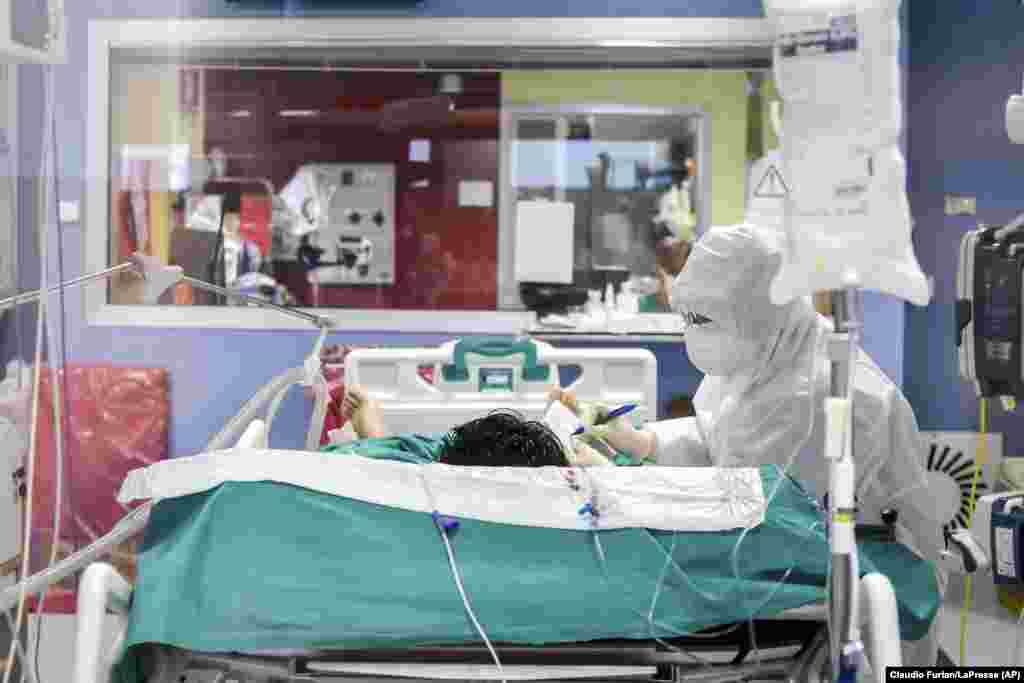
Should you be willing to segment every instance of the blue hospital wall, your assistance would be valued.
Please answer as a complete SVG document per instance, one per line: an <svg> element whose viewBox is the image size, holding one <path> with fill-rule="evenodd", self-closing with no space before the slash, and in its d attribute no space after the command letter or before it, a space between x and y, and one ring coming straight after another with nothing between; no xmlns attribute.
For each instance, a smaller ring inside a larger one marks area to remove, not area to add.
<svg viewBox="0 0 1024 683"><path fill-rule="evenodd" d="M926 309L907 305L905 389L923 429L973 430L979 427L978 402L971 387L959 379L955 343L954 307L958 244L962 235L980 222L1001 223L1024 211L1024 147L1009 143L1004 124L1005 102L1011 93L1020 92L1024 63L1024 46L1019 39L1024 20L1024 8L1018 3L933 2L920 0L911 5L910 34L909 162L911 203L916 222L915 247L923 268L935 277L935 299ZM995 409L990 429L1006 433L1007 455L1024 453L1024 431L1019 418ZM944 196L947 192L977 196L978 216L944 216Z"/></svg>
<svg viewBox="0 0 1024 683"><path fill-rule="evenodd" d="M81 291L67 295L67 348L74 361L168 368L172 386L172 455L186 455L200 450L206 441L270 375L299 363L313 341L312 335L294 332L165 330L148 328L95 328L85 325ZM87 24L90 19L240 16L246 14L303 16L310 0L269 1L244 12L224 0L99 0L66 3L69 60L55 70L60 199L83 201L85 168L87 92ZM426 0L407 14L430 16L659 16L752 17L761 15L760 0L707 0L680 2L665 0L625 1L568 0L560 3L538 0L505 3L494 0ZM902 355L903 307L881 297L868 296L865 303L868 332L864 345L890 376L897 380L903 376ZM659 361L661 402L674 392L693 392L700 377L676 344L650 344ZM41 68L21 67L20 137L24 149L38 149L41 136L42 105L40 96ZM386 335L369 332L339 335L331 340L352 344L403 345L435 344L447 339L440 335ZM64 279L81 274L83 232L80 223L63 226ZM306 406L296 393L280 414L282 424L299 425ZM275 436L277 446L296 446L303 436L297 428ZM36 216L31 212L22 215L22 234L31 234ZM372 0L353 0L351 7L374 7ZM48 272L56 277L55 257Z"/></svg>

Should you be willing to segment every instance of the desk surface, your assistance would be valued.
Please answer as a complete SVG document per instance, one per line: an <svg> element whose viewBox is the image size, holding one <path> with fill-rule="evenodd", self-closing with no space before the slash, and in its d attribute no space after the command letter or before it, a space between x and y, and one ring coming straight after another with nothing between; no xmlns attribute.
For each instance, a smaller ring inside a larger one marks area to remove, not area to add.
<svg viewBox="0 0 1024 683"><path fill-rule="evenodd" d="M971 606L968 615L966 654L966 666L991 666L1022 665L1024 653L1019 652L1017 620L1006 608L999 604L991 575L977 575L973 582ZM939 640L943 648L954 661L958 663L960 646L960 623L964 589L962 577L954 576L950 581L943 608L939 615Z"/></svg>

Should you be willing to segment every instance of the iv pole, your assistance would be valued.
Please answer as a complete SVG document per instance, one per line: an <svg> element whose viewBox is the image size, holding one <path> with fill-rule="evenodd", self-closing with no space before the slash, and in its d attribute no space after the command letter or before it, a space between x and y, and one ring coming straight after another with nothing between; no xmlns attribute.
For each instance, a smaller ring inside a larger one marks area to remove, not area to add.
<svg viewBox="0 0 1024 683"><path fill-rule="evenodd" d="M825 400L826 425L824 454L829 467L828 524L831 564L827 615L829 623L831 672L840 683L853 683L864 654L864 646L860 638L861 600L881 623L875 625L883 634L872 634L873 657L882 660L874 679L885 681L885 666L902 665L900 648L884 642L887 636L898 638L898 619L891 582L884 575L873 574L860 579L856 530L856 471L853 456L853 406L851 387L862 323L856 314L860 309L860 283L854 275L844 283L844 288L831 293L834 329L826 341L831 371L829 393ZM783 140L780 103L777 99L769 105L770 120L777 137Z"/></svg>
<svg viewBox="0 0 1024 683"><path fill-rule="evenodd" d="M47 294L111 276L124 271L134 272L145 280L144 303L154 304L167 289L179 282L186 282L198 288L239 299L258 307L269 309L313 323L322 333L315 351L317 355L325 333L336 326L333 319L296 309L279 306L270 302L216 286L184 275L180 266L166 266L153 257L135 253L125 263L68 281L48 290ZM38 594L107 554L110 548L145 530L154 501L149 501L128 514L104 537L51 566L0 591L0 611L6 610L17 604L23 595ZM45 295L41 290L20 294L0 300L0 311L19 305L37 301Z"/></svg>
<svg viewBox="0 0 1024 683"><path fill-rule="evenodd" d="M826 400L827 421L825 454L830 466L829 506L829 537L831 549L831 589L828 593L831 646L832 671L842 682L849 673L856 672L856 657L862 649L857 636L859 567L855 531L855 465L853 459L853 406L849 390L852 377L851 369L856 362L857 344L860 322L853 316L858 302L859 288L853 286L831 293L834 328L827 341L831 372L829 396Z"/></svg>

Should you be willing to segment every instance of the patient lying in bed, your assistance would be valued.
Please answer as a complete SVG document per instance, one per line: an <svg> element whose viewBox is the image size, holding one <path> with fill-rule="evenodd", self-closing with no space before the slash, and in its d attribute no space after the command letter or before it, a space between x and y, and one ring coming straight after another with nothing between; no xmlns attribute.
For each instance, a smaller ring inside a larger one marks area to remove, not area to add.
<svg viewBox="0 0 1024 683"><path fill-rule="evenodd" d="M363 386L348 386L340 412L351 424L358 438L362 440L389 440L388 447L408 450L412 456L425 456L434 461L450 465L507 467L580 466L606 466L612 464L585 443L575 439L572 450L566 449L553 431L543 422L527 420L513 411L497 411L456 426L441 439L420 436L412 437L393 437L388 433L380 405L368 395Z"/></svg>

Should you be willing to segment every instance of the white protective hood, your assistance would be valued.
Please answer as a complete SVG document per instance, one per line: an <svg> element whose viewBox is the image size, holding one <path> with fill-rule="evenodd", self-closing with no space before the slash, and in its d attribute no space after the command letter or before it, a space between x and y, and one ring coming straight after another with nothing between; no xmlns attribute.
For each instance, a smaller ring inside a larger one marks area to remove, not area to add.
<svg viewBox="0 0 1024 683"><path fill-rule="evenodd" d="M699 240L674 285L672 300L676 311L698 313L714 322L687 332L688 345L710 331L726 348L731 344L746 350L741 368L722 376L706 374L694 398L697 428L712 465L753 467L773 463L782 466L820 501L828 490L828 465L823 456L824 432L824 399L829 389L830 373L826 344L832 323L815 312L809 298L797 298L782 306L772 304L768 290L781 261L780 234L745 225L711 230ZM880 524L880 511L890 505L898 510L903 528L912 535L901 539L929 559L935 559L942 546L941 528L929 510L923 461L924 448L912 410L903 395L866 354L861 352L853 368L854 454L857 470L858 509L862 523Z"/></svg>

